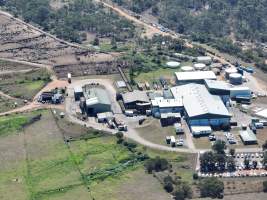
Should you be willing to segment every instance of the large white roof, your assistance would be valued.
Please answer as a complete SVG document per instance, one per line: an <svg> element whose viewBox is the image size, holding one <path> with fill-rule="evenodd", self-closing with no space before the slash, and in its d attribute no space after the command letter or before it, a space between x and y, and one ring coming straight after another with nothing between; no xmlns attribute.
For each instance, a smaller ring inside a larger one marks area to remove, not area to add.
<svg viewBox="0 0 267 200"><path fill-rule="evenodd" d="M205 86L200 84L195 84L191 83L193 84L188 84L171 88L171 92L172 92L175 99L179 99L182 98L183 104L186 111L189 117L196 117L201 115L205 115L209 114L214 115L226 117L230 117L231 116L219 96L213 95L210 94Z"/></svg>
<svg viewBox="0 0 267 200"><path fill-rule="evenodd" d="M200 80L209 79L216 80L216 76L214 72L212 71L193 71L191 72L176 72L175 74L178 81L188 81L192 80L190 81Z"/></svg>

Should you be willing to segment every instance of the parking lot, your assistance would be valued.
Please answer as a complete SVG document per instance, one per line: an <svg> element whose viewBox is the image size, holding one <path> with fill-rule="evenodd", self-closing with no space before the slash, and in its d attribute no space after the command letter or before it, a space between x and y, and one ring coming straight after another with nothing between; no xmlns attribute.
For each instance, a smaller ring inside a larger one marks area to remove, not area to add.
<svg viewBox="0 0 267 200"><path fill-rule="evenodd" d="M263 152L259 152L255 153L236 153L233 157L235 162L236 170L233 172L210 173L203 173L199 172L199 176L204 177L222 177L226 178L235 177L260 177L267 176L267 171L262 164L263 156ZM245 165L245 161L247 158L249 165L247 166ZM228 154L227 154L227 156L232 156Z"/></svg>

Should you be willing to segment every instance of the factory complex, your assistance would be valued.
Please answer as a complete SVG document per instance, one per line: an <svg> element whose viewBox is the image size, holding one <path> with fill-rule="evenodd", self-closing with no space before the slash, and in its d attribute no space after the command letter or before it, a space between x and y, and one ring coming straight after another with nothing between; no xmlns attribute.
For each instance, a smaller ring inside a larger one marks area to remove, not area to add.
<svg viewBox="0 0 267 200"><path fill-rule="evenodd" d="M108 128L128 131L127 126L132 126L134 119L139 120L139 125L142 125L145 120L150 119L158 120L162 128L172 126L174 131L177 135L182 135L188 133L197 138L207 136L210 141L216 140L216 133L220 139L226 133L227 144L237 144L237 138L230 132L234 126L235 134L239 134L239 139L244 145L257 144L257 138L255 135L258 124L250 123L246 119L246 127L243 127L243 122L236 118L237 104L243 107L252 103L253 95L253 91L245 84L246 80L244 72L238 68L223 66L211 62L209 57L201 57L196 60L199 62L189 66L181 67L179 72L173 72L172 81L170 81L161 76L157 82L138 82L129 88L129 82L123 80L119 80L114 83L114 92L110 93L105 85L101 85L101 83L93 83L76 86L73 88L74 92L74 99L77 104L84 118L90 117L94 117L98 123L106 123ZM169 141L172 135L166 137L167 144L171 144L172 147L177 146L183 146L183 137L179 136L175 144ZM219 70L220 73L215 73L214 69ZM114 110L114 104L118 109Z"/></svg>

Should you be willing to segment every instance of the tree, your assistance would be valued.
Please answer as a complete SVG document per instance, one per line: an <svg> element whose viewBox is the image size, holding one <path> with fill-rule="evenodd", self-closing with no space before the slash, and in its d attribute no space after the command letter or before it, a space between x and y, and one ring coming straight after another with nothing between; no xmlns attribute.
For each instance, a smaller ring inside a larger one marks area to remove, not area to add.
<svg viewBox="0 0 267 200"><path fill-rule="evenodd" d="M184 182L179 182L181 183L178 183L176 187L173 196L174 194L174 199L177 200L183 200L187 198L192 198L192 190L190 186L189 187L188 183Z"/></svg>
<svg viewBox="0 0 267 200"><path fill-rule="evenodd" d="M155 158L150 159L145 163L145 167L148 173L152 173L154 171L158 172L161 171L167 170L169 167L170 166L167 160L163 158L157 157Z"/></svg>
<svg viewBox="0 0 267 200"><path fill-rule="evenodd" d="M117 45L116 38L114 37L111 39L111 43L112 49L117 49Z"/></svg>
<svg viewBox="0 0 267 200"><path fill-rule="evenodd" d="M94 47L95 46L99 46L100 42L98 37L96 37L93 42Z"/></svg>
<svg viewBox="0 0 267 200"><path fill-rule="evenodd" d="M226 143L225 142L221 140L217 140L212 147L212 148L216 153L221 154L225 154L225 151L224 151L226 148Z"/></svg>
<svg viewBox="0 0 267 200"><path fill-rule="evenodd" d="M228 157L227 160L227 164L229 172L230 171L235 171L236 167L234 158L232 157Z"/></svg>
<svg viewBox="0 0 267 200"><path fill-rule="evenodd" d="M122 132L117 132L116 135L117 139L123 139L124 135Z"/></svg>
<svg viewBox="0 0 267 200"><path fill-rule="evenodd" d="M230 155L233 156L235 155L235 149L231 148L229 151Z"/></svg>
<svg viewBox="0 0 267 200"><path fill-rule="evenodd" d="M117 141L118 144L122 144L124 141L123 136L124 138L124 134L122 132L118 132L114 135L116 135ZM124 145L125 145L125 144L124 143Z"/></svg>
<svg viewBox="0 0 267 200"><path fill-rule="evenodd" d="M222 181L215 177L210 177L212 178L206 178L201 181L200 181L199 185L202 198L203 197L207 197L218 198L223 196L224 189L224 185Z"/></svg>
<svg viewBox="0 0 267 200"><path fill-rule="evenodd" d="M250 160L246 157L244 160L244 165L246 169L247 169L251 168L249 166Z"/></svg>
<svg viewBox="0 0 267 200"><path fill-rule="evenodd" d="M170 193L173 192L173 188L174 190L172 182L164 182L164 190L165 188L166 192Z"/></svg>

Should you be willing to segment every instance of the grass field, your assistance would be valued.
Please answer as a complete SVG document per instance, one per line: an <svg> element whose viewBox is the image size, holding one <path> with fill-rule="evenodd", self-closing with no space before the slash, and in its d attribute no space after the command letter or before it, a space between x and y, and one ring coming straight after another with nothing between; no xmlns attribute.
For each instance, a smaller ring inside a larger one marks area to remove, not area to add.
<svg viewBox="0 0 267 200"><path fill-rule="evenodd" d="M11 96L22 99L32 100L32 99L40 89L44 87L50 80L50 76L48 72L44 69L36 69L38 70L33 70L29 72L23 73L16 73L5 75L1 75L0 78L2 79L0 83L0 90L5 93Z"/></svg>
<svg viewBox="0 0 267 200"><path fill-rule="evenodd" d="M173 126L162 127L159 121L154 119L150 122L150 124L144 127L140 128L138 128L138 132L140 135L142 137L147 140L157 144L166 145L166 136L173 136L177 137L175 133L175 130Z"/></svg>
<svg viewBox="0 0 267 200"><path fill-rule="evenodd" d="M167 68L162 68L151 71L146 73L142 73L136 76L134 79L137 82L146 82L146 81L150 83L150 84L154 82L152 81L158 81L160 77L163 77L168 80L171 81L174 79L174 73L180 71L180 67L174 69L165 67ZM184 62L186 63L181 63L181 66L192 65L192 63L188 62Z"/></svg>
<svg viewBox="0 0 267 200"><path fill-rule="evenodd" d="M19 99L14 100L0 95L0 111L1 113L4 112L8 111L21 106L23 105L23 101Z"/></svg>
<svg viewBox="0 0 267 200"><path fill-rule="evenodd" d="M130 151L125 147L116 143L116 138L112 136L97 132L71 123L59 118L54 118L52 112L48 111L38 111L38 112L16 115L12 115L0 118L0 126L7 125L6 127L1 129L0 152L0 200L70 200L74 199L85 200L101 199L120 200L133 200L137 198L143 200L157 199L160 200L169 200L171 198L163 189L158 180L151 175L145 173L143 163L136 159L136 153ZM186 156L175 153L169 153L148 149L139 145L135 150L147 153L151 157L159 156L168 158L174 163L181 163L187 160ZM42 112L42 119L22 129L21 125L25 123L30 117ZM64 138L73 138L70 142L64 141Z"/></svg>

